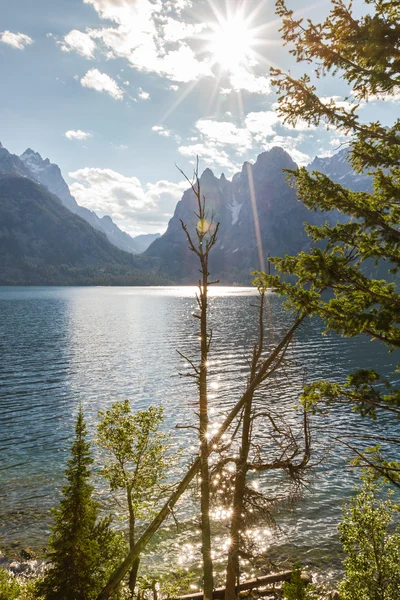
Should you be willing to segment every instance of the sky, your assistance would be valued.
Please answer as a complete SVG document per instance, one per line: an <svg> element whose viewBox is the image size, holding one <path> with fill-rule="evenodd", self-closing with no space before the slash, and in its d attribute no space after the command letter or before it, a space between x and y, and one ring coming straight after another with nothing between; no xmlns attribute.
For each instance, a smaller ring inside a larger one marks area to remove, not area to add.
<svg viewBox="0 0 400 600"><path fill-rule="evenodd" d="M269 78L270 65L302 75L306 67L295 64L287 48L282 46L273 2L269 0L15 0L2 1L0 23L0 140L10 152L21 154L28 146L58 164L77 201L102 216L108 213L123 230L131 234L163 232L186 185L176 165L190 175L198 155L201 170L209 166L218 177L223 171L229 179L245 161L254 162L258 154L277 145L285 148L298 164L308 164L314 157L332 155L344 140L337 132L307 127L299 122L295 130L282 123L275 111L276 96ZM362 118L391 124L398 115L400 95L385 101L374 101L362 107ZM296 11L296 15L318 21L329 12L330 1L288 0L288 6ZM341 103L349 90L337 75L320 81L319 94ZM364 1L356 0L355 10L365 10Z"/></svg>

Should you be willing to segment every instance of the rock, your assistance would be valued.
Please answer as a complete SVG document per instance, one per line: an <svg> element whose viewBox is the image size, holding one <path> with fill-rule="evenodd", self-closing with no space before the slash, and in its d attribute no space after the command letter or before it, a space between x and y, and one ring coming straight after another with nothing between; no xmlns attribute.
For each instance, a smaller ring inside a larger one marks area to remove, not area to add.
<svg viewBox="0 0 400 600"><path fill-rule="evenodd" d="M17 561L12 561L14 562L9 563L8 568L12 573L17 574L21 574L23 570L23 568L22 563L21 563Z"/></svg>
<svg viewBox="0 0 400 600"><path fill-rule="evenodd" d="M43 561L35 560L28 560L23 562L13 561L7 565L8 570L15 575L18 575L23 577L29 579L33 578L42 573L45 569L46 565Z"/></svg>
<svg viewBox="0 0 400 600"><path fill-rule="evenodd" d="M30 560L34 558L34 554L32 550L29 548L24 548L20 551L20 555L23 560Z"/></svg>

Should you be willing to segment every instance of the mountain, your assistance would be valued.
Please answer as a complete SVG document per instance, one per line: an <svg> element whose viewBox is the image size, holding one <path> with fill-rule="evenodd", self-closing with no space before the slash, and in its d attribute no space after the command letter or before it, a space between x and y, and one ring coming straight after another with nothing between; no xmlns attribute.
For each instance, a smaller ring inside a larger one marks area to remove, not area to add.
<svg viewBox="0 0 400 600"><path fill-rule="evenodd" d="M297 198L296 191L287 184L285 169L295 169L296 165L286 151L279 147L275 147L259 155L255 163L245 163L241 171L233 176L232 181L227 180L223 174L218 180L210 169L206 169L200 178L201 194L205 196L210 214L214 213L214 221L220 223L217 243L210 256L210 270L213 276L225 283L250 283L250 271L261 268L260 253L264 260L268 255L277 256L296 253L310 247L310 241L304 229L304 223L318 224L326 220L335 221L347 218L336 212L329 214L310 211ZM189 249L180 221L187 224L189 231L195 231L196 221L194 214L196 207L196 200L192 190L187 190L177 205L173 216L164 235L151 244L145 254L158 260L164 272L182 283L193 282L193 275L198 269L196 257ZM331 157L316 158L308 169L321 171L354 190L362 189L368 191L371 185L370 177L355 175L347 159L347 150ZM257 242L257 228L260 232L261 248Z"/></svg>
<svg viewBox="0 0 400 600"><path fill-rule="evenodd" d="M151 261L123 252L110 243L103 234L94 229L83 219L66 208L58 197L50 193L44 186L25 177L13 174L0 175L0 284L47 284L114 283L147 285L165 283L165 279L153 275Z"/></svg>
<svg viewBox="0 0 400 600"><path fill-rule="evenodd" d="M99 218L95 213L79 206L71 194L58 166L29 149L19 158L0 146L0 283L75 284L162 284L167 282L194 283L198 269L196 258L189 249L180 221L184 221L192 232L196 226L196 198L191 190L187 190L178 203L164 235L131 237L119 230L110 217ZM259 155L254 164L246 162L230 182L224 175L217 178L209 168L200 177L201 193L206 197L209 212L220 225L217 243L210 257L210 272L223 283L250 283L252 270L265 266L265 257L292 254L310 247L310 241L304 229L304 222L317 224L327 219L332 222L345 219L345 214L311 212L297 199L296 191L287 184L285 170L297 168L290 155L278 146ZM372 180L367 176L355 174L349 164L347 151L342 151L331 157L317 158L308 166L310 171L319 170L352 189L369 191ZM118 243L129 247L128 254L109 241L118 237ZM138 252L146 251L139 256L133 256L132 245L134 241Z"/></svg>
<svg viewBox="0 0 400 600"><path fill-rule="evenodd" d="M145 252L152 242L159 238L161 236L160 232L155 234L144 234L136 236L133 239L135 243L138 253L142 253Z"/></svg>
<svg viewBox="0 0 400 600"><path fill-rule="evenodd" d="M19 157L32 177L47 187L49 191L59 197L63 204L71 211L86 220L91 226L105 234L110 242L122 250L135 254L143 252L159 234L154 235L150 234L147 246L144 238L140 236L133 238L128 234L120 229L109 216L100 217L93 211L79 205L71 194L69 188L62 175L60 168L55 164L50 162L49 158L43 159L40 154L29 148Z"/></svg>
<svg viewBox="0 0 400 600"><path fill-rule="evenodd" d="M19 157L15 155L10 153L0 142L0 174L11 174L29 178L36 180L30 171L20 159Z"/></svg>
<svg viewBox="0 0 400 600"><path fill-rule="evenodd" d="M323 158L317 157L310 164L307 168L310 172L317 171L326 175L335 182L354 191L372 191L372 178L368 175L355 173L349 161L349 150L344 148L332 156Z"/></svg>
<svg viewBox="0 0 400 600"><path fill-rule="evenodd" d="M287 152L277 146L270 150L259 155L255 163L245 163L242 168L229 182L223 174L219 179L207 168L200 178L201 194L205 196L210 214L214 213L214 221L220 223L218 239L210 257L210 267L212 274L223 282L250 282L250 272L260 267L259 251L265 258L268 254L277 255L288 253L295 253L309 243L303 224L305 220L313 221L314 215L302 203L298 202L295 191L286 183L286 175L283 170L297 167ZM165 234L150 245L145 254L157 258L162 264L167 273L183 282L193 281L193 273L197 271L196 257L189 251L180 220L184 221L190 230L194 231L196 220L194 213L196 202L193 191L187 190L178 204ZM261 233L261 250L257 243L257 227Z"/></svg>

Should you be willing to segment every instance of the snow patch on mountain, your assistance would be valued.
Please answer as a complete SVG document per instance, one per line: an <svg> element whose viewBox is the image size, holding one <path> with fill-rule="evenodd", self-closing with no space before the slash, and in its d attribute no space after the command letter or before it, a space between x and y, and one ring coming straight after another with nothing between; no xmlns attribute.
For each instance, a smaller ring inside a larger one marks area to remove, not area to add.
<svg viewBox="0 0 400 600"><path fill-rule="evenodd" d="M227 204L227 208L231 211L232 219L231 224L234 225L237 223L239 217L240 211L243 205L243 203L238 203L238 202L234 195L233 194L233 199L232 204Z"/></svg>

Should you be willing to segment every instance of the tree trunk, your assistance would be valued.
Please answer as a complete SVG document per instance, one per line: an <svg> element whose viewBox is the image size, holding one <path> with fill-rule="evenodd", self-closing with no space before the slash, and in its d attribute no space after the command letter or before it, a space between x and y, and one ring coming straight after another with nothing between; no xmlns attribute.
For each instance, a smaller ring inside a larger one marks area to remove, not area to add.
<svg viewBox="0 0 400 600"><path fill-rule="evenodd" d="M133 506L131 489L129 487L127 490L127 497L129 513L129 548L131 552L135 546L135 515ZM136 583L138 571L139 569L140 557L137 557L133 563L129 575L129 579L128 584L132 599L134 596Z"/></svg>
<svg viewBox="0 0 400 600"><path fill-rule="evenodd" d="M250 444L251 413L253 396L251 396L245 406L243 418L242 435L242 441L239 459L237 465L233 503L233 508L230 532L230 544L228 552L228 557L226 579L226 585L225 600L234 600L236 597L235 587L239 580L240 573L239 566L240 532L243 526L244 494L245 490L247 473L247 464Z"/></svg>
<svg viewBox="0 0 400 600"><path fill-rule="evenodd" d="M240 533L243 528L244 522L243 514L244 508L244 498L248 468L248 459L251 442L251 425L252 409L254 393L250 393L244 408L242 430L240 453L236 468L236 473L232 517L230 531L230 544L228 552L228 556L226 578L225 600L235 600L236 596L235 585L239 584L240 574L239 556L240 544ZM264 293L261 291L260 298L259 321L259 340L253 351L250 375L250 382L256 378L258 364L262 354L264 339Z"/></svg>
<svg viewBox="0 0 400 600"><path fill-rule="evenodd" d="M199 379L200 430L201 494L201 519L202 541L203 575L203 584L204 600L212 600L213 584L213 568L211 552L210 502L210 489L208 456L209 456L207 435L208 431L208 408L207 385L207 365L209 345L207 327L208 293L208 253L203 254L203 248L200 244L200 255L202 271L202 285L200 285L200 306L201 310L200 321L201 345L201 355Z"/></svg>
<svg viewBox="0 0 400 600"><path fill-rule="evenodd" d="M131 592L132 597L134 597L134 591L135 589L140 562L140 557L137 557L132 566L129 575L129 581L128 583L130 592Z"/></svg>

